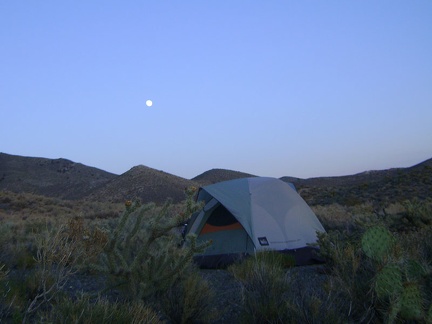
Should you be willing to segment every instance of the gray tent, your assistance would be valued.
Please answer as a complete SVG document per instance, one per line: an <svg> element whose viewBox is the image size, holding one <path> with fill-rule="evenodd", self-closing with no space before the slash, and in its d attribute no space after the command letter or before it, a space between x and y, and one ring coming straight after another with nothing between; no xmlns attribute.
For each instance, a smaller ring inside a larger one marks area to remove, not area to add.
<svg viewBox="0 0 432 324"><path fill-rule="evenodd" d="M199 242L212 241L212 243L203 254L195 256L198 263L204 267L215 267L224 266L244 256L263 250L273 250L291 253L295 256L297 264L307 264L313 262L315 248L308 246L308 244L317 242L316 231L324 232L325 230L311 209L295 190L293 186L278 179L263 177L255 177L226 181L203 187L198 192L197 201L204 201L204 208L193 216L187 227L186 233L196 234Z"/></svg>

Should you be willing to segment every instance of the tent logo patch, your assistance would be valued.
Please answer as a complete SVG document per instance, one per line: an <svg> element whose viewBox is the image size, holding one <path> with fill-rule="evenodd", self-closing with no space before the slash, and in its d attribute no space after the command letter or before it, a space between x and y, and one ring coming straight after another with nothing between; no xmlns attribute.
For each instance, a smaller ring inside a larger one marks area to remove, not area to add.
<svg viewBox="0 0 432 324"><path fill-rule="evenodd" d="M258 240L261 246L268 246L269 244L269 243L266 237L258 237Z"/></svg>

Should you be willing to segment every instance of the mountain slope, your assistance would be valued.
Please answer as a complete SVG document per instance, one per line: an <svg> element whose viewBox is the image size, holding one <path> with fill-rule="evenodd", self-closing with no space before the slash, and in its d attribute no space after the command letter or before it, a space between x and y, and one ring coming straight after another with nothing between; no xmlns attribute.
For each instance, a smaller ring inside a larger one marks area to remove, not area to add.
<svg viewBox="0 0 432 324"><path fill-rule="evenodd" d="M324 205L334 203L338 203L344 205L353 205L369 201L380 205L384 205L393 202L417 198L421 199L432 198L432 158L423 162L408 168L396 168L385 170L363 172L355 175L335 177L325 177L305 179L301 179L286 177L280 178L285 181L294 183L302 197L311 205Z"/></svg>
<svg viewBox="0 0 432 324"><path fill-rule="evenodd" d="M221 169L213 169L205 172L189 180L167 173L143 166L137 166L121 175L117 175L65 159L53 159L18 156L0 153L0 190L6 190L20 193L25 192L64 199L87 199L118 202L138 198L143 202L153 201L159 203L164 203L169 196L176 202L184 199L184 188L191 186L203 186L221 181L254 176L250 174L236 171ZM323 205L337 203L344 205L353 205L365 202L373 202L379 205L383 205L393 202L416 198L432 198L432 158L411 167L365 172L353 175L337 177L325 177L302 179L291 177L281 177L282 180L294 183L301 196L311 205Z"/></svg>
<svg viewBox="0 0 432 324"><path fill-rule="evenodd" d="M231 180L240 178L251 177L257 177L254 175L237 171L228 170L224 169L211 169L193 178L192 180L198 182L202 186L203 186L223 181Z"/></svg>
<svg viewBox="0 0 432 324"><path fill-rule="evenodd" d="M117 175L92 167L64 159L52 159L33 157L25 157L0 153L0 190L6 190L16 192L26 192L65 199L80 199L86 196L93 190L105 184L111 180L117 177Z"/></svg>
<svg viewBox="0 0 432 324"><path fill-rule="evenodd" d="M122 202L126 200L140 199L142 203L154 202L159 203L164 203L167 198L171 198L175 203L185 199L184 189L191 186L199 186L196 182L189 180L144 166L140 165L134 167L128 171L112 180L102 187L92 192L87 199L102 201Z"/></svg>

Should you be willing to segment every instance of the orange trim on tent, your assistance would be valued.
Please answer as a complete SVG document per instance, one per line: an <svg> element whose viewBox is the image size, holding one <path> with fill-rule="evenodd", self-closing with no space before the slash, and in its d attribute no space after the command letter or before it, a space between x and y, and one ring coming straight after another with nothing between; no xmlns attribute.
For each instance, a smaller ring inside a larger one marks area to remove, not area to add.
<svg viewBox="0 0 432 324"><path fill-rule="evenodd" d="M205 224L200 233L201 234L211 233L214 232L230 230L242 229L243 228L241 224L238 222L236 222L236 223L224 226L214 226L207 223Z"/></svg>

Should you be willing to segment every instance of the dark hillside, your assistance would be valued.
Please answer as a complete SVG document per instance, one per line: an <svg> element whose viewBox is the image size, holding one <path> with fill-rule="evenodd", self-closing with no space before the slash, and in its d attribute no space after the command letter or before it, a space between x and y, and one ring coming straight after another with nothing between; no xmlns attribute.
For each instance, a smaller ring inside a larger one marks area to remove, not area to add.
<svg viewBox="0 0 432 324"><path fill-rule="evenodd" d="M192 180L198 182L202 186L213 184L218 182L236 179L240 178L251 177L256 177L250 174L237 171L228 170L224 169L212 169L205 172L193 178Z"/></svg>
<svg viewBox="0 0 432 324"><path fill-rule="evenodd" d="M80 199L87 196L91 191L105 184L116 177L116 175L93 167L89 167L79 163L64 159L52 159L33 157L24 157L0 153L0 190L6 190L19 193L23 192L65 199Z"/></svg>
<svg viewBox="0 0 432 324"><path fill-rule="evenodd" d="M393 202L417 198L421 199L432 198L432 158L409 168L398 168L376 171L369 171L349 176L302 179L283 177L282 180L292 182L295 184L303 198L311 205L324 205L333 203L337 203L348 206L369 201L372 201L381 206Z"/></svg>
<svg viewBox="0 0 432 324"><path fill-rule="evenodd" d="M128 171L107 183L106 185L91 193L88 198L93 200L102 201L121 202L138 198L143 203L151 202L160 203L164 203L167 198L171 198L175 203L185 199L184 189L191 186L199 186L196 182L189 180L144 166L140 165L134 167Z"/></svg>
<svg viewBox="0 0 432 324"><path fill-rule="evenodd" d="M90 199L101 201L121 202L131 199L138 198L143 202L153 201L162 204L169 196L176 202L184 199L184 188L190 186L203 186L222 181L255 176L244 172L221 169L213 169L205 172L189 180L164 172L143 166L137 166L120 176L92 167L64 159L52 159L33 157L24 157L0 153L0 190L48 196L63 199ZM432 158L421 163L408 168L397 168L385 170L363 172L354 175L335 177L324 177L304 179L283 176L282 180L294 183L302 197L311 205L326 205L334 203L350 206L365 202L373 202L380 206L393 202L416 198L424 199L432 196Z"/></svg>

